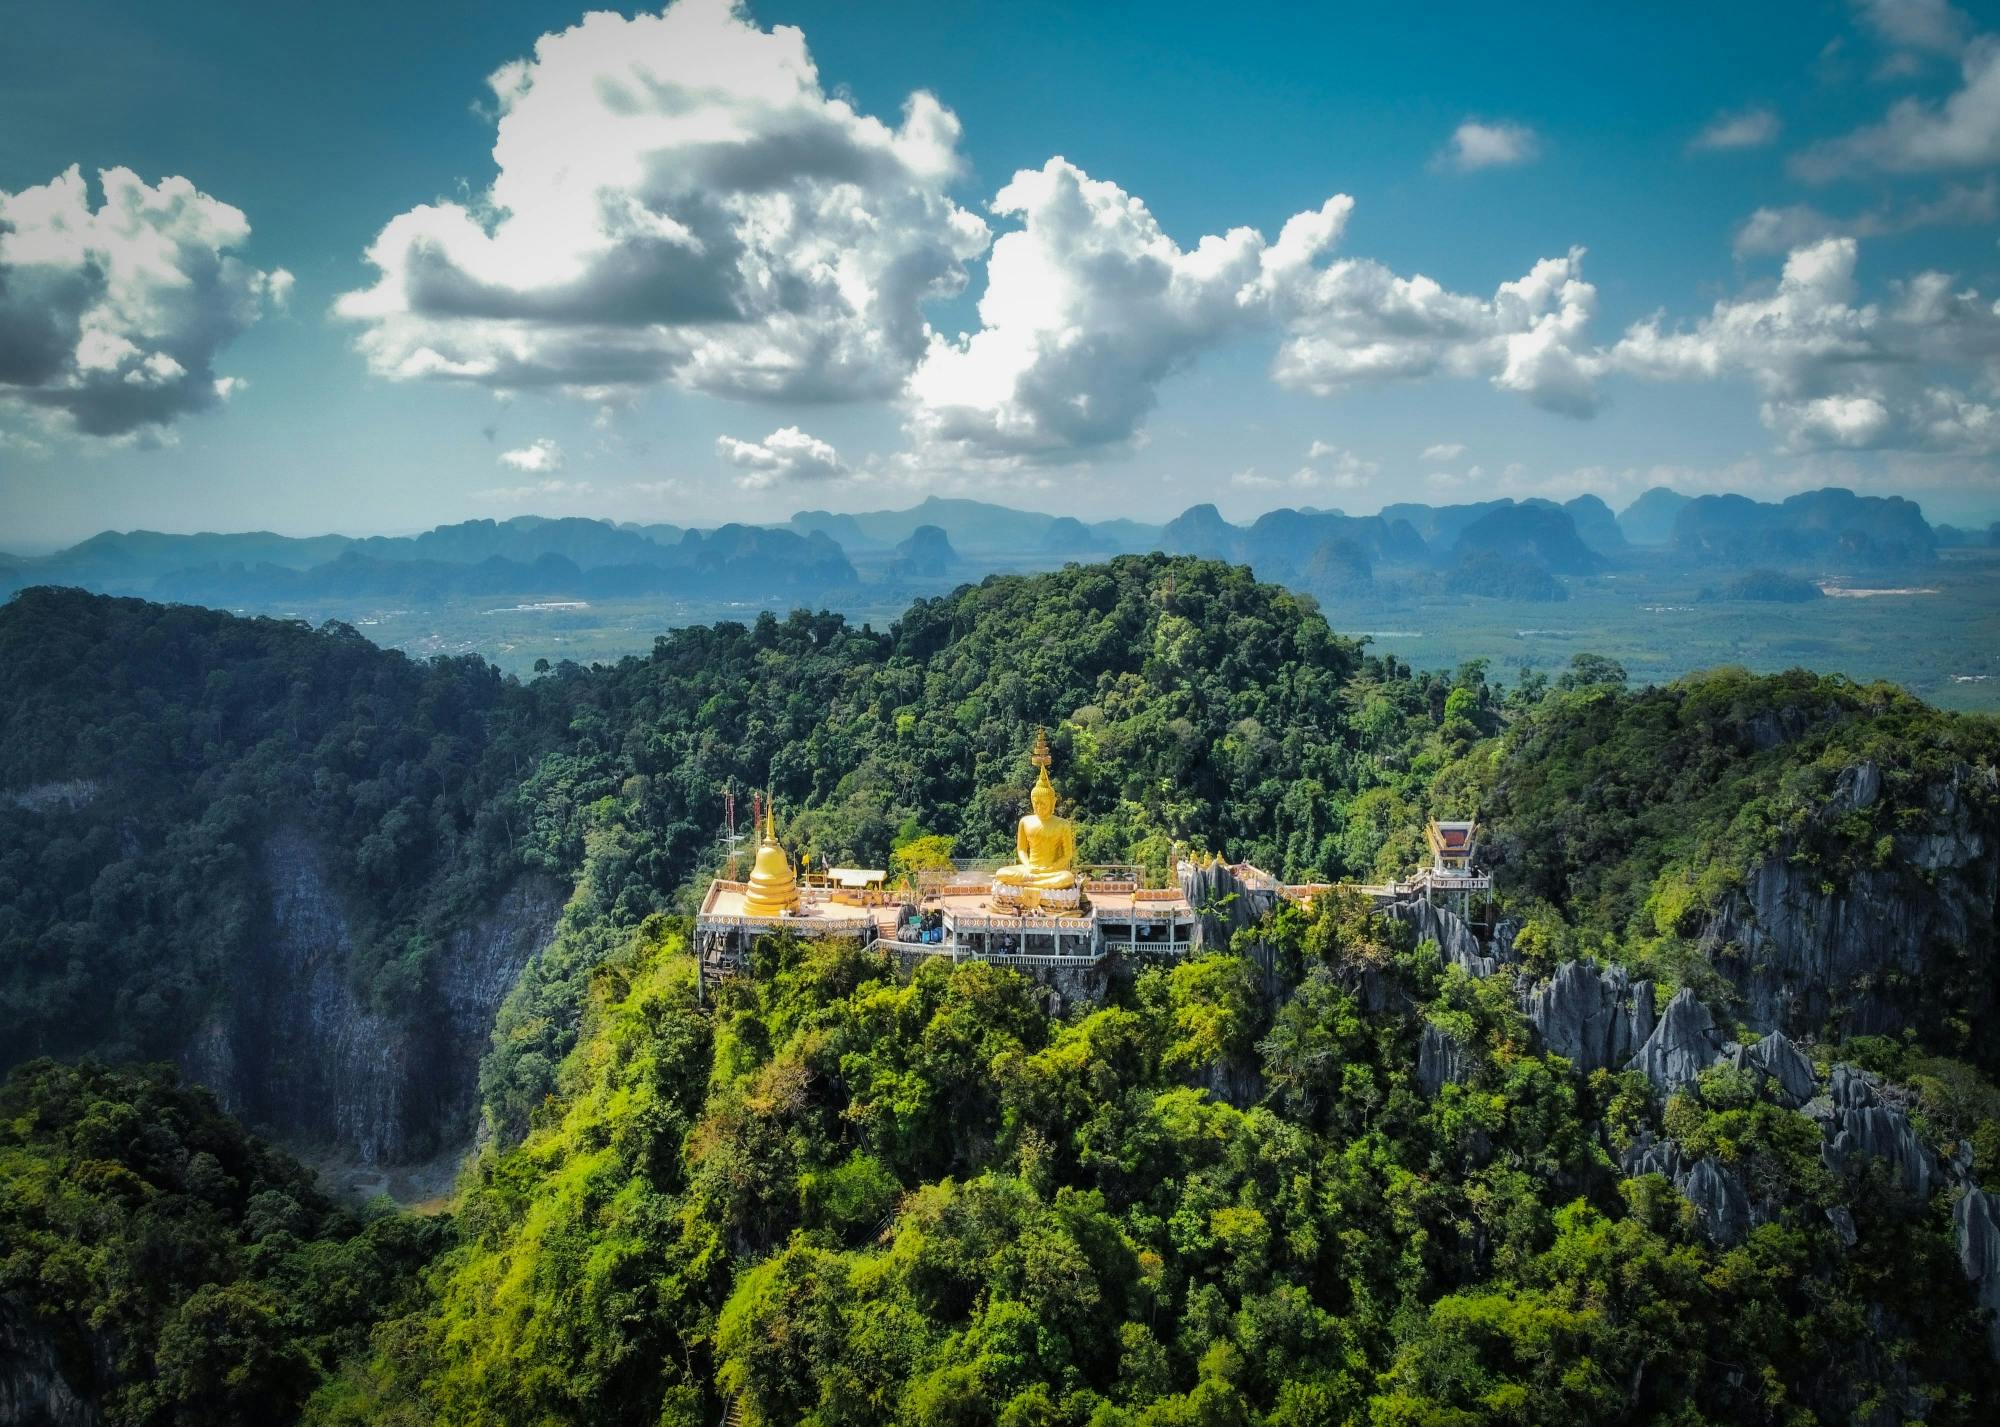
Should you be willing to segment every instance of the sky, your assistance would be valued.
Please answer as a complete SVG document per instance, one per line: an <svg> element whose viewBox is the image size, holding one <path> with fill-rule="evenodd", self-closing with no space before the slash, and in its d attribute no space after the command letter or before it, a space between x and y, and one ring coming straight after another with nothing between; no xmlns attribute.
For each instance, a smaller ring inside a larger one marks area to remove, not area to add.
<svg viewBox="0 0 2000 1427"><path fill-rule="evenodd" d="M373 533L527 513L702 524L904 506L935 492L1080 515L1162 521L1203 500L1240 519L1283 504L1371 512L1386 503L1597 493L1618 508L1651 485L1776 497L1828 483L1919 499L1933 519L1985 524L2000 511L2000 12L1924 0L1823 0L1768 6L1349 7L680 0L662 12L516 3L166 6L70 1L14 7L0 54L0 549L28 553L108 528Z"/></svg>

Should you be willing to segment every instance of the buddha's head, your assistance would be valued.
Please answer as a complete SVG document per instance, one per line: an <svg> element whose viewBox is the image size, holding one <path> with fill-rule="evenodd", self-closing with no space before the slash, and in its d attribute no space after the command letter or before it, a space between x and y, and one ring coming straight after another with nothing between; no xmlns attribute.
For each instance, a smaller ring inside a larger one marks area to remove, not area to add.
<svg viewBox="0 0 2000 1427"><path fill-rule="evenodd" d="M1031 801L1034 812L1038 817L1046 819L1052 816L1056 802L1056 792L1044 768L1038 781L1031 793Z"/></svg>

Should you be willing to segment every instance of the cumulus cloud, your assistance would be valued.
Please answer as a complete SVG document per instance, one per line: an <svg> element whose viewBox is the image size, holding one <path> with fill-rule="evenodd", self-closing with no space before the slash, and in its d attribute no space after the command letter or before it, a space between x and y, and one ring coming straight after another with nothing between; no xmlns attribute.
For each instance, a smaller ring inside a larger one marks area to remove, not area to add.
<svg viewBox="0 0 2000 1427"><path fill-rule="evenodd" d="M913 433L931 448L958 448L961 454L1056 458L1128 439L1153 404L1158 383L1215 344L1270 323L1310 261L1339 233L1353 202L1343 195L1289 221L1275 244L1248 227L1205 238L1186 250L1164 233L1142 201L1056 156L1038 170L1021 170L994 198L993 211L1024 224L995 241L979 309L982 329L953 341L937 335L910 382Z"/></svg>
<svg viewBox="0 0 2000 1427"><path fill-rule="evenodd" d="M1781 125L1777 115L1767 108L1756 108L1738 113L1718 115L1688 144L1691 152L1743 150L1768 146L1777 138Z"/></svg>
<svg viewBox="0 0 2000 1427"><path fill-rule="evenodd" d="M1468 118L1455 129L1446 147L1436 158L1439 165L1462 171L1525 164L1539 156L1540 140L1535 131L1526 125L1507 121L1485 122Z"/></svg>
<svg viewBox="0 0 2000 1427"><path fill-rule="evenodd" d="M832 445L791 425L775 431L761 441L745 441L725 436L718 438L717 448L724 461L738 470L737 484L744 489L765 489L787 482L806 482L836 479L851 472Z"/></svg>
<svg viewBox="0 0 2000 1427"><path fill-rule="evenodd" d="M1581 417L1596 411L1599 360L1588 345L1588 327L1596 307L1596 290L1581 278L1581 247L1563 257L1544 259L1520 279L1501 284L1490 299L1452 292L1426 276L1401 277L1371 259L1345 259L1299 276L1291 300L1292 312L1273 372L1281 385L1325 395L1362 381L1419 378L1437 374L1487 378L1495 387L1517 393L1544 409Z"/></svg>
<svg viewBox="0 0 2000 1427"><path fill-rule="evenodd" d="M565 465L565 454L553 439L539 437L527 446L502 452L498 457L499 463L519 471L534 473L551 473L561 471Z"/></svg>
<svg viewBox="0 0 2000 1427"><path fill-rule="evenodd" d="M589 481L573 481L552 478L521 485L484 490L476 493L478 498L496 503L513 505L540 504L570 504L596 494L596 487Z"/></svg>
<svg viewBox="0 0 2000 1427"><path fill-rule="evenodd" d="M1889 302L1863 304L1856 296L1857 242L1836 236L1793 251L1775 288L1718 302L1705 318L1677 331L1664 331L1658 319L1634 325L1608 355L1607 364L1624 373L1665 380L1746 376L1763 394L1762 419L1787 447L1799 451L1889 448L1991 452L2000 438L2000 409L1952 384L1952 374L1969 368L1988 394L2000 388L2000 312L1992 301L1959 286L1946 274L1929 271L1892 285Z"/></svg>
<svg viewBox="0 0 2000 1427"><path fill-rule="evenodd" d="M1985 225L2000 220L2000 185L1992 177L1976 185L1950 185L1935 199L1886 204L1850 217L1837 217L1805 204L1758 208L1738 226L1733 241L1734 252L1740 257L1783 253L1834 236L1869 237L1899 234L1929 228Z"/></svg>
<svg viewBox="0 0 2000 1427"><path fill-rule="evenodd" d="M1451 442L1435 443L1424 449L1421 455L1425 462L1452 462L1464 454L1467 448L1463 443Z"/></svg>
<svg viewBox="0 0 2000 1427"><path fill-rule="evenodd" d="M178 418L222 402L242 384L213 370L222 348L290 293L290 273L255 269L234 255L250 238L244 213L201 192L186 178L169 177L154 186L126 168L103 169L97 177L103 201L93 209L88 183L75 165L48 183L0 195L0 413L11 411L46 432L130 440L168 440Z"/></svg>
<svg viewBox="0 0 2000 1427"><path fill-rule="evenodd" d="M362 325L359 345L376 373L393 378L472 382L499 388L554 386L596 397L665 382L747 400L879 397L895 394L927 342L922 303L960 290L967 261L985 250L987 227L945 195L960 168L958 120L926 92L912 95L895 127L826 92L799 29L759 30L731 0L679 0L657 16L593 13L494 74L497 178L475 202L425 204L391 219L366 254L380 275L373 286L341 297L337 313Z"/></svg>
<svg viewBox="0 0 2000 1427"><path fill-rule="evenodd" d="M908 386L911 431L932 465L968 460L1052 461L1131 441L1165 378L1192 365L1203 352L1244 334L1280 330L1284 336L1272 371L1280 384L1325 395L1362 382L1449 374L1482 376L1549 409L1582 415L1595 407L1590 357L1583 344L1596 293L1578 277L1581 250L1542 263L1488 299L1452 293L1427 277L1401 277L1379 263L1351 258L1319 265L1342 234L1354 202L1344 194L1287 220L1275 241L1248 227L1205 237L1186 249L1164 233L1142 200L1057 156L1040 169L1018 172L996 197L993 211L1023 224L994 242L976 332L953 339L936 336Z"/></svg>
<svg viewBox="0 0 2000 1427"><path fill-rule="evenodd" d="M1944 0L1859 0L1856 7L1864 24L1886 43L1901 50L1938 54L1954 55L1962 50L1971 32L1970 18Z"/></svg>
<svg viewBox="0 0 2000 1427"><path fill-rule="evenodd" d="M1983 168L2000 164L2000 37L1985 36L1965 48L1960 86L1939 104L1912 97L1898 101L1879 123L1807 149L1793 164L1801 177L1821 182L1858 172L1908 173Z"/></svg>
<svg viewBox="0 0 2000 1427"><path fill-rule="evenodd" d="M1379 463L1361 457L1350 451L1322 441L1314 441L1309 448L1307 462L1286 476L1265 476L1252 467L1234 473L1230 479L1238 486L1261 489L1284 488L1302 490L1320 489L1349 490L1359 488L1380 471Z"/></svg>

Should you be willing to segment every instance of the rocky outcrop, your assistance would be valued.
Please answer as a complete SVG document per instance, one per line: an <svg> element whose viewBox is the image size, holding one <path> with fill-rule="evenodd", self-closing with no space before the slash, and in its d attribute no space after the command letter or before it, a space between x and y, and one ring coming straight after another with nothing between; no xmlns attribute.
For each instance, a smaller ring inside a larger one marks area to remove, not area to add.
<svg viewBox="0 0 2000 1427"><path fill-rule="evenodd" d="M0 1296L0 1424L20 1424L24 1427L95 1427L100 1420L97 1410L66 1377L54 1343L13 1300Z"/></svg>
<svg viewBox="0 0 2000 1427"><path fill-rule="evenodd" d="M2000 1359L2000 1197L1975 1187L1967 1190L1954 1209L1954 1232L1961 1266L1973 1288L1978 1304L1996 1316L1988 1326L1990 1349L1996 1359Z"/></svg>
<svg viewBox="0 0 2000 1427"><path fill-rule="evenodd" d="M1739 1059L1739 1066L1761 1077L1766 1088L1779 1103L1796 1110L1813 1097L1817 1089L1817 1081L1810 1063L1796 1045L1781 1032L1774 1031L1743 1050Z"/></svg>
<svg viewBox="0 0 2000 1427"><path fill-rule="evenodd" d="M1419 1085L1427 1096L1435 1097L1446 1083L1467 1083L1473 1060L1467 1048L1435 1024L1427 1023L1421 1036L1416 1074Z"/></svg>
<svg viewBox="0 0 2000 1427"><path fill-rule="evenodd" d="M1621 1156L1621 1169L1628 1179L1655 1173L1669 1180L1694 1208L1705 1233L1714 1242L1725 1247L1741 1242L1762 1216L1754 1213L1740 1176L1708 1156L1689 1161L1673 1139L1657 1139L1649 1132L1642 1132Z"/></svg>
<svg viewBox="0 0 2000 1427"><path fill-rule="evenodd" d="M1498 958L1484 954L1477 938L1455 912L1421 898L1405 898L1388 903L1380 909L1382 916L1415 928L1417 942L1434 941L1447 963L1460 966L1473 976L1483 978L1493 975L1500 965Z"/></svg>
<svg viewBox="0 0 2000 1427"><path fill-rule="evenodd" d="M1923 792L1922 803L1898 817L1892 857L1832 880L1791 841L1749 871L1743 886L1725 899L1700 935L1703 948L1742 994L1744 1019L1759 1029L1814 1033L1828 1027L1839 1034L1895 1034L1911 1022L1919 989L1960 960L1966 948L1990 945L1996 902L2000 897L2000 862L1991 829L1992 809L2000 800L2000 777L1994 769L1961 766ZM1846 768L1838 778L1822 816L1831 820L1874 807L1886 794L1881 768L1866 762ZM1975 1002L1956 1009L1976 1019L1993 1011L1993 977L1985 976L1966 988Z"/></svg>
<svg viewBox="0 0 2000 1427"><path fill-rule="evenodd" d="M1203 944L1213 947L1227 947L1233 934L1259 923L1275 906L1278 895L1275 885L1248 885L1227 862L1198 860L1179 863L1178 878L1181 889L1201 921Z"/></svg>
<svg viewBox="0 0 2000 1427"><path fill-rule="evenodd" d="M77 812L90 805L98 796L101 786L97 780L73 778L46 782L11 791L0 791L0 804L39 813L59 808L69 812Z"/></svg>
<svg viewBox="0 0 2000 1427"><path fill-rule="evenodd" d="M1811 1100L1805 1111L1821 1124L1824 1137L1822 1156L1828 1167L1838 1172L1857 1172L1864 1157L1883 1161L1895 1181L1916 1200L1927 1199L1938 1178L1937 1162L1900 1107L1887 1102L1876 1079L1847 1065L1837 1065L1832 1072L1828 1095Z"/></svg>
<svg viewBox="0 0 2000 1427"><path fill-rule="evenodd" d="M1711 1014L1695 997L1691 989L1683 988L1669 1003L1657 1026L1626 1067L1643 1072L1656 1089L1666 1095L1694 1081L1700 1073L1720 1057L1724 1043Z"/></svg>
<svg viewBox="0 0 2000 1427"><path fill-rule="evenodd" d="M1684 1172L1684 1164L1678 1144L1671 1139L1658 1139L1648 1130L1642 1130L1621 1156L1620 1165L1622 1173L1628 1178L1636 1178L1648 1174L1658 1174L1672 1181Z"/></svg>
<svg viewBox="0 0 2000 1427"><path fill-rule="evenodd" d="M500 1003L522 967L552 936L561 901L553 883L527 878L510 889L479 920L456 930L430 960L431 981L407 1004L378 1009L355 987L353 922L316 846L296 829L280 828L265 840L256 862L266 894L265 915L234 978L229 1004L191 1036L182 1061L190 1076L212 1086L238 1117L292 1140L334 1146L366 1163L422 1160L457 1139L470 1139L477 1089L477 1069Z"/></svg>
<svg viewBox="0 0 2000 1427"><path fill-rule="evenodd" d="M1581 1073L1621 1066L1630 1061L1654 1030L1653 984L1647 980L1633 981L1622 966L1601 973L1591 964L1573 961L1562 964L1550 981L1523 991L1522 1006L1547 1051L1568 1058Z"/></svg>
<svg viewBox="0 0 2000 1427"><path fill-rule="evenodd" d="M1726 1246L1741 1242L1748 1234L1753 1221L1746 1192L1737 1176L1726 1171L1711 1157L1703 1157L1691 1166L1675 1185L1695 1208L1705 1231L1715 1243Z"/></svg>

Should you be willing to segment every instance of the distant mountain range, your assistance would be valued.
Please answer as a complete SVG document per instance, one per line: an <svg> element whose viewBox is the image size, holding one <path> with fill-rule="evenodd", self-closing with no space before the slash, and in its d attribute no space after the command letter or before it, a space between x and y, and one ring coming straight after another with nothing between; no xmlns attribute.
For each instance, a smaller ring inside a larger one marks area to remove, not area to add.
<svg viewBox="0 0 2000 1427"><path fill-rule="evenodd" d="M612 597L649 594L694 594L746 599L793 597L809 600L858 585L860 579L840 546L823 535L732 524L705 533L673 526L620 526L601 520L524 516L505 521L473 520L406 537L284 537L268 533L167 535L153 532L107 532L39 560L0 556L0 590L34 584L80 585L105 592L228 606L355 598L443 598L517 593Z"/></svg>
<svg viewBox="0 0 2000 1427"><path fill-rule="evenodd" d="M1930 525L1915 502L1828 487L1767 504L1739 495L1686 496L1661 486L1616 513L1593 494L1566 501L1500 499L1451 505L1398 503L1366 517L1313 508L1272 510L1243 526L1227 521L1213 504L1197 504L1159 527L1129 520L1091 521L972 500L932 497L908 509L855 513L801 511L782 526L727 525L710 531L569 517L466 521L403 537L282 536L266 532L177 534L108 531L43 558L0 555L0 594L32 584L63 584L209 605L289 607L343 599L440 600L514 594L609 599L657 595L781 603L839 602L864 587L920 590L974 578L995 568L1026 569L1157 549L1249 564L1260 576L1323 595L1355 594L1386 578L1448 578L1468 593L1507 593L1513 598L1562 598L1564 578L1586 577L1638 561L1811 575L1925 565L1943 548L2000 543L2000 525L1984 533Z"/></svg>

